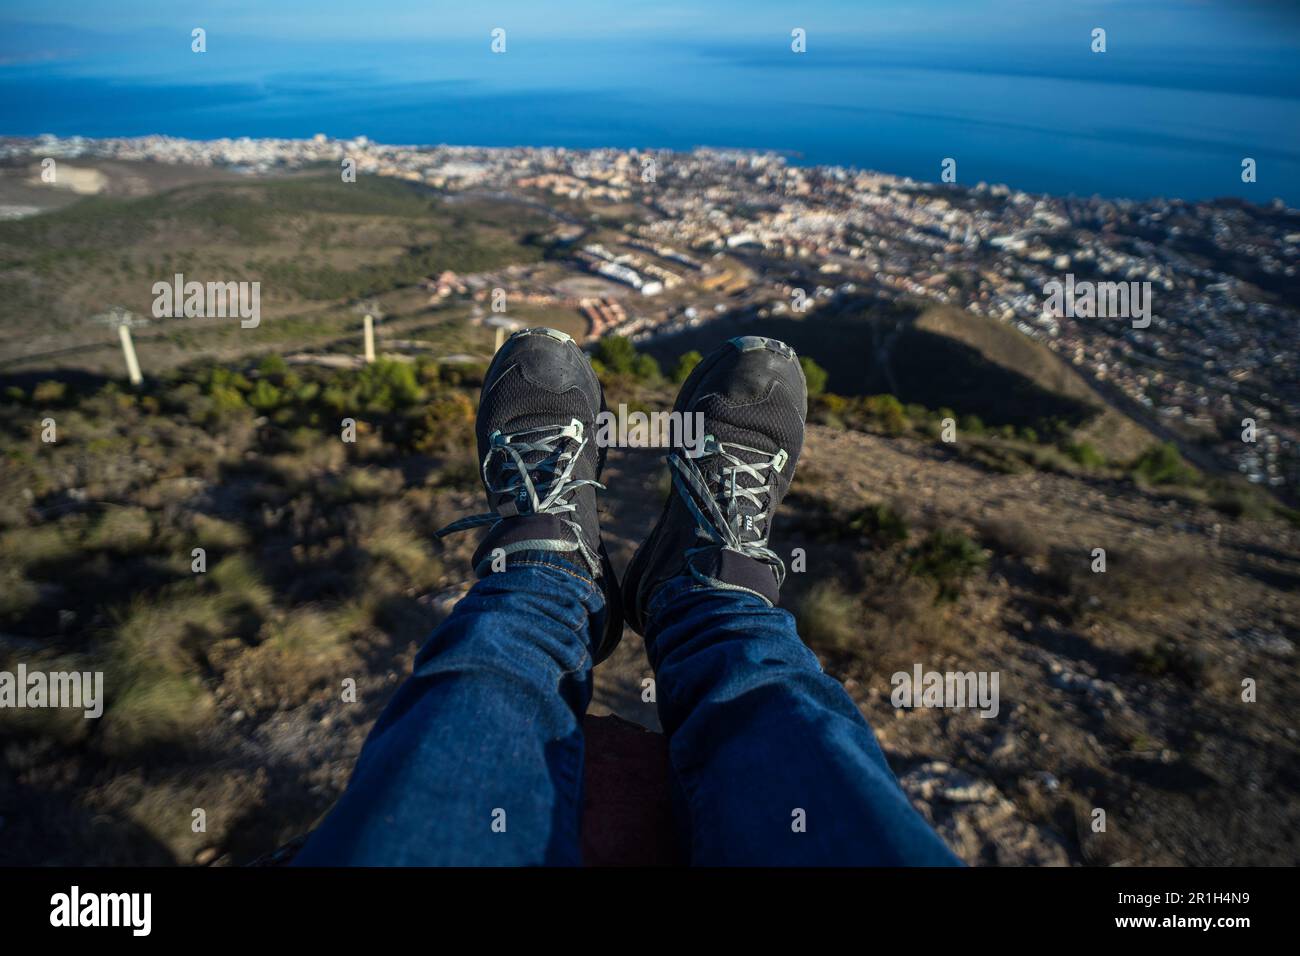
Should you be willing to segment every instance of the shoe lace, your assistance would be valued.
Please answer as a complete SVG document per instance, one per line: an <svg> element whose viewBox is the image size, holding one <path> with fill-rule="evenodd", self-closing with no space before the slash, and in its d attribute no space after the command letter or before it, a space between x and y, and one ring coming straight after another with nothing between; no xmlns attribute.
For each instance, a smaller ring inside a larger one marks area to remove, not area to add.
<svg viewBox="0 0 1300 956"><path fill-rule="evenodd" d="M594 479L574 478L573 471L590 439L585 436L583 422L574 418L566 425L548 425L506 434L496 429L489 437L489 447L481 466L483 482L490 500L504 495L493 511L458 519L435 533L437 538L485 525L495 526L506 518L518 515L555 515L574 532L576 543L565 541L536 542L552 549L578 550L593 574L600 574L599 560L585 541L580 523L568 517L578 509L571 497L580 487L589 486L603 490L605 486Z"/></svg>
<svg viewBox="0 0 1300 956"><path fill-rule="evenodd" d="M774 567L779 587L785 576L784 562L767 546L769 529L765 526L770 516L766 509L771 503L773 476L781 471L788 460L788 454L783 448L772 454L741 444L720 442L712 435L706 435L702 451L693 455L674 452L667 457L676 490L695 519L697 536L710 544L686 550L687 564L694 576L709 583L716 583L696 570L691 561L692 556L718 547L740 553ZM715 474L716 488L699 464L710 459L709 471ZM742 510L742 502L750 502L752 510ZM748 484L740 484L743 476Z"/></svg>

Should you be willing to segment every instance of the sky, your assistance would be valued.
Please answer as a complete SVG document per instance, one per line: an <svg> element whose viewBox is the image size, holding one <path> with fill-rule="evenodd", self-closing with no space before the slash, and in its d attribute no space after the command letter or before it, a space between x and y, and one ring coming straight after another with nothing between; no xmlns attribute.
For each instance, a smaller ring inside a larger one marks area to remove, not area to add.
<svg viewBox="0 0 1300 956"><path fill-rule="evenodd" d="M1145 47L1297 49L1300 6L1292 0L895 0L821 0L815 3L766 0L521 0L450 2L446 0L185 0L93 0L65 5L33 0L0 0L0 19L13 27L19 24L63 28L44 37L46 42L26 52L31 57L57 56L78 49L82 33L137 34L182 30L199 25L210 31L291 40L436 40L480 36L498 25L524 39L543 38L652 37L691 42L752 39L785 34L795 25L828 39L883 44L905 40L1006 47L1050 43L1055 35L1064 42L1081 28L1101 26ZM21 32L5 45L11 57L28 38Z"/></svg>

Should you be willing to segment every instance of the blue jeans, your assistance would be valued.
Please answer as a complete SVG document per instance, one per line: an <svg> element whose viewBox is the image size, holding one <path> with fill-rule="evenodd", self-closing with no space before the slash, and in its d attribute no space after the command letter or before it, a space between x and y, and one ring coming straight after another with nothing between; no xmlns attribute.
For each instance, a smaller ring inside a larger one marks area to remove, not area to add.
<svg viewBox="0 0 1300 956"><path fill-rule="evenodd" d="M580 722L592 695L591 634L599 634L605 600L586 573L554 553L525 552L472 587L416 658L414 670L375 725L360 755L349 787L295 859L302 865L578 865L584 746ZM660 588L649 606L646 646L656 674L657 698L691 863L707 865L947 865L959 862L904 796L858 708L800 641L791 615L747 593L714 589L682 577Z"/></svg>

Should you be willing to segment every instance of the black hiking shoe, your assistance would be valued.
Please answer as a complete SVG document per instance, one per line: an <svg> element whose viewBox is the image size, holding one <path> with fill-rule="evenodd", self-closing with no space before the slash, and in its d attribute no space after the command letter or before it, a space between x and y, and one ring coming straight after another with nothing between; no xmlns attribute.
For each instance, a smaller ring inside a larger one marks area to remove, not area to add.
<svg viewBox="0 0 1300 956"><path fill-rule="evenodd" d="M646 608L657 588L670 579L685 574L710 587L747 591L774 605L785 573L784 563L768 546L774 513L787 492L802 448L807 405L805 376L793 350L782 342L757 336L734 338L699 362L681 388L673 411L702 415L703 448L674 448L667 457L674 488L653 531L635 554L624 580L623 603L629 625L644 635Z"/></svg>
<svg viewBox="0 0 1300 956"><path fill-rule="evenodd" d="M604 632L593 636L593 660L597 663L608 656L621 638L623 623L619 588L600 538L595 492L606 452L596 444L597 415L605 409L603 390L585 354L567 334L547 328L529 328L516 333L498 351L485 375L476 422L476 437L490 512L461 519L436 532L437 537L484 525L492 526L473 556L474 571L480 578L503 567L510 555L524 551L558 552L590 574L605 594L606 614Z"/></svg>

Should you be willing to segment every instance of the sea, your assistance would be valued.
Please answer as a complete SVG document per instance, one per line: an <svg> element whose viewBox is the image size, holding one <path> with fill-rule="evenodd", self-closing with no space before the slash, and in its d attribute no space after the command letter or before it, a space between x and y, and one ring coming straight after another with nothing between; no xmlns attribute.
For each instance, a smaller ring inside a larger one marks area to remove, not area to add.
<svg viewBox="0 0 1300 956"><path fill-rule="evenodd" d="M1284 53L1167 50L1092 52L1086 37L1048 49L969 49L962 45L885 45L812 38L805 53L795 53L789 37L731 43L659 36L576 41L508 36L505 53L494 53L486 33L480 40L295 41L209 35L206 53L192 53L189 35L105 43L69 59L0 61L0 135L177 136L188 138L362 136L384 143L689 149L705 147L779 151L800 164L835 164L939 182L947 159L959 184L996 183L1031 192L1081 196L1202 199L1233 196L1300 207L1300 72ZM1253 159L1254 181L1243 180L1244 161Z"/></svg>

